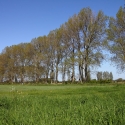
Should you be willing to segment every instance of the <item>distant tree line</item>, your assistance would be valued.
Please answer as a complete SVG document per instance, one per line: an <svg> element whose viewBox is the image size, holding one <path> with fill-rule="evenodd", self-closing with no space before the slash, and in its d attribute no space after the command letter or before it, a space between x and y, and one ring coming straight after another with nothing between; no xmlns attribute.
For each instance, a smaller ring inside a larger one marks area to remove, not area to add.
<svg viewBox="0 0 125 125"><path fill-rule="evenodd" d="M98 81L103 80L111 80L112 82L113 78L113 75L111 71L110 73L106 71L103 72L97 72L97 79Z"/></svg>
<svg viewBox="0 0 125 125"><path fill-rule="evenodd" d="M110 51L112 55L112 60L116 63L118 68L124 70L125 66L125 10L121 7L118 12L115 18L108 18L101 10L96 14L92 12L91 8L83 8L78 14L73 16L65 23L60 26L60 28L52 31L46 36L41 36L37 38L32 39L30 43L23 43L4 48L4 49L0 55L0 82L24 82L28 81L39 82L43 80L47 82L48 80L53 79L55 83L58 81L59 72L62 76L62 81L65 81L66 79L71 80L71 77L75 79L76 72L75 74L76 69L78 71L79 81L86 82L90 80L90 75L92 68L96 66L100 66L101 62L105 59L105 55L102 50L106 49ZM103 71L103 78L99 72L98 74L98 79L105 78L105 79L109 78L112 79L109 73ZM109 26L107 27L108 22Z"/></svg>

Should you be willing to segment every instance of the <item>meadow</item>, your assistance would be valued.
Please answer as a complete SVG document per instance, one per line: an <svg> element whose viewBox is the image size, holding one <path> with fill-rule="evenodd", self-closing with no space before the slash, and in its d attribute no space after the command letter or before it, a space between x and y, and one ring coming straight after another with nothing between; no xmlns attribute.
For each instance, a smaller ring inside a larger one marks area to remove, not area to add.
<svg viewBox="0 0 125 125"><path fill-rule="evenodd" d="M125 85L95 85L97 86L89 85L46 85L42 86L28 85L0 85L0 125L125 125Z"/></svg>

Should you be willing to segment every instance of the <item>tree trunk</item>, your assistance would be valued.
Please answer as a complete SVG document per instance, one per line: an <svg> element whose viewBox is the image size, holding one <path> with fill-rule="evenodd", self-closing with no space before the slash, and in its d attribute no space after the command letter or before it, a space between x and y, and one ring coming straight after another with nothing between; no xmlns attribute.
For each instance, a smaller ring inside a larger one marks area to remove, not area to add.
<svg viewBox="0 0 125 125"><path fill-rule="evenodd" d="M85 73L85 81L88 81L88 66L89 65L85 64L85 71L84 69Z"/></svg>
<svg viewBox="0 0 125 125"><path fill-rule="evenodd" d="M82 69L81 64L79 64L79 81L82 82L84 81L83 68Z"/></svg>
<svg viewBox="0 0 125 125"><path fill-rule="evenodd" d="M56 66L56 79L55 80L57 84L58 81L58 63Z"/></svg>
<svg viewBox="0 0 125 125"><path fill-rule="evenodd" d="M24 76L25 75L21 74L21 83L25 82L24 81Z"/></svg>
<svg viewBox="0 0 125 125"><path fill-rule="evenodd" d="M88 46L86 49L85 62L85 70L84 68L85 76L85 80L87 83L88 79Z"/></svg>
<svg viewBox="0 0 125 125"><path fill-rule="evenodd" d="M74 59L75 59L74 54L75 50L74 45L74 40L73 38L73 43L72 48L73 46L72 57L73 60L72 65L72 82L76 81L75 80L75 66L74 62L75 64Z"/></svg>
<svg viewBox="0 0 125 125"><path fill-rule="evenodd" d="M62 82L65 82L65 76L66 68L66 64L65 64L63 65L62 66Z"/></svg>

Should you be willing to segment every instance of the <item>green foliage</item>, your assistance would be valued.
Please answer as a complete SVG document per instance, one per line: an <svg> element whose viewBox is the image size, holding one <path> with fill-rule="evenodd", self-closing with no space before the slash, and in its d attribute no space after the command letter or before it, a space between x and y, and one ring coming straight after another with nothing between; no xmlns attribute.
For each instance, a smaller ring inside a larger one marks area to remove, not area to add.
<svg viewBox="0 0 125 125"><path fill-rule="evenodd" d="M98 83L99 82L95 79L93 79L89 81L89 83L94 84Z"/></svg>
<svg viewBox="0 0 125 125"><path fill-rule="evenodd" d="M99 66L104 58L102 51L102 43L104 36L105 38L105 33L107 18L101 10L96 14L92 12L91 8L83 8L79 13L73 16L65 23L58 29L50 31L47 36L40 36L37 38L32 39L30 43L22 43L18 45L14 45L6 48L4 50L0 55L0 81L3 82L5 81L10 83L15 82L19 82L23 83L26 82L30 82L39 83L42 78L49 78L53 79L57 82L58 80L59 72L62 73L62 81L65 81L68 75L68 80L72 73L73 78L72 81L74 82L75 75L75 70L78 70L79 75L79 79L83 82L84 80L88 82L91 78L90 79L90 74L91 70L90 67ZM54 74L51 73L52 69L54 72ZM70 73L67 72L70 71Z"/></svg>
<svg viewBox="0 0 125 125"><path fill-rule="evenodd" d="M104 79L100 80L97 80L93 79L95 80L90 80L89 83L94 84L104 84L102 85L112 83L112 80L102 80Z"/></svg>
<svg viewBox="0 0 125 125"><path fill-rule="evenodd" d="M119 82L123 82L123 79L121 78L119 78L115 81Z"/></svg>
<svg viewBox="0 0 125 125"><path fill-rule="evenodd" d="M100 80L99 83L104 84L108 83L112 83L112 80Z"/></svg>
<svg viewBox="0 0 125 125"><path fill-rule="evenodd" d="M112 53L112 59L111 57L112 63L113 61L116 65L118 69L118 70L123 71L124 71L125 67L125 53L124 55L125 51L125 13L124 8L120 7L120 8L117 13L116 16L116 18L111 17L109 23L109 28L107 30L107 34L108 46L108 50L110 50L111 55Z"/></svg>

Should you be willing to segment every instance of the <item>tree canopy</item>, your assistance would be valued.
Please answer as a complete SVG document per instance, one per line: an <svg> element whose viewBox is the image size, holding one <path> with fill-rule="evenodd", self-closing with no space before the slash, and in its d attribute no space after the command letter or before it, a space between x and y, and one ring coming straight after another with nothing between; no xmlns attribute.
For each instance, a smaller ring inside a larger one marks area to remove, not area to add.
<svg viewBox="0 0 125 125"><path fill-rule="evenodd" d="M108 48L110 51L112 55L112 56L111 60L116 64L117 68L121 71L125 71L125 9L121 7L120 8L117 14L116 13L116 18L110 17L109 24L109 28L107 30L108 47Z"/></svg>

